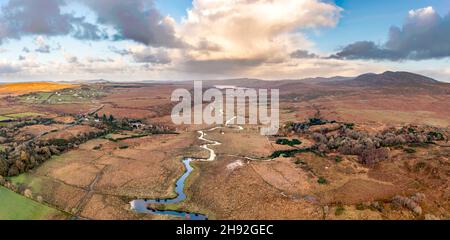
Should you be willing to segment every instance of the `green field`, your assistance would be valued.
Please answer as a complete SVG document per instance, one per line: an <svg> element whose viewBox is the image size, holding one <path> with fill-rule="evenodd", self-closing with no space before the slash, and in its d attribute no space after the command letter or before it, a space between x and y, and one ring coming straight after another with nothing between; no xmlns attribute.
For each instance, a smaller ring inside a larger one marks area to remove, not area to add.
<svg viewBox="0 0 450 240"><path fill-rule="evenodd" d="M41 115L40 113L32 112L24 112L20 113L16 113L10 114L0 115L0 121L14 120L16 119L29 117L33 117Z"/></svg>
<svg viewBox="0 0 450 240"><path fill-rule="evenodd" d="M28 103L42 103L46 101L52 94L51 92L41 92L37 93L34 93L26 95L21 97L21 101Z"/></svg>
<svg viewBox="0 0 450 240"><path fill-rule="evenodd" d="M9 117L4 116L0 116L0 121L11 120L11 118Z"/></svg>
<svg viewBox="0 0 450 240"><path fill-rule="evenodd" d="M40 220L52 218L52 216L62 216L61 212L57 210L44 205L11 191L3 187L0 187L0 220Z"/></svg>
<svg viewBox="0 0 450 240"><path fill-rule="evenodd" d="M10 118L20 118L36 116L42 115L41 114L33 112L22 112L24 113L19 113L4 115L5 117Z"/></svg>
<svg viewBox="0 0 450 240"><path fill-rule="evenodd" d="M41 190L41 187L42 179L38 177L33 177L26 173L13 177L9 178L9 179L13 184L18 185L24 185L31 189L33 192L37 192L38 194Z"/></svg>
<svg viewBox="0 0 450 240"><path fill-rule="evenodd" d="M144 137L150 135L148 134L144 134L126 133L112 133L107 135L103 138L110 140L111 141L118 141L135 138L139 138Z"/></svg>
<svg viewBox="0 0 450 240"><path fill-rule="evenodd" d="M26 103L33 104L45 104L43 103L52 104L77 103L88 102L99 97L103 96L102 92L95 89L89 88L78 88L74 89L63 89L58 91L52 92L39 92L23 95L19 97L21 101Z"/></svg>

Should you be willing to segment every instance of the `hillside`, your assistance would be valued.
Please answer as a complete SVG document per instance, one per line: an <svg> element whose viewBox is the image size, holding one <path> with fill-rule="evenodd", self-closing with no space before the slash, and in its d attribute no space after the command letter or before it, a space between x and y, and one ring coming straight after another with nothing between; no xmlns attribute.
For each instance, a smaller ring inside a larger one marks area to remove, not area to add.
<svg viewBox="0 0 450 240"><path fill-rule="evenodd" d="M345 81L333 81L332 84L342 84L348 86L358 86L362 87L366 86L375 87L394 86L405 87L417 87L430 86L441 85L442 83L434 79L421 75L413 73L407 72L396 72L388 71L380 74L376 74L370 73L361 75L351 80Z"/></svg>
<svg viewBox="0 0 450 240"><path fill-rule="evenodd" d="M72 88L77 86L78 85L62 83L42 82L31 82L29 83L14 83L0 84L0 93L25 94L24 93L34 92L51 91L68 88Z"/></svg>

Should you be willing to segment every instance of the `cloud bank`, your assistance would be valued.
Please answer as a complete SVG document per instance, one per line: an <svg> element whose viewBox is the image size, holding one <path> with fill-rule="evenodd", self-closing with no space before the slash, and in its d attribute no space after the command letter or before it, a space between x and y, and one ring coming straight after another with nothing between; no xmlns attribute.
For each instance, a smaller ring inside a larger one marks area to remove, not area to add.
<svg viewBox="0 0 450 240"><path fill-rule="evenodd" d="M387 42L381 45L378 45L371 41L362 41L353 43L346 46L339 52L332 56L333 58L346 59L363 59L386 60L391 60L395 61L402 60L413 60L436 59L450 57L450 13L442 17L431 7L419 9L410 11L405 22L401 28L393 26L390 30Z"/></svg>
<svg viewBox="0 0 450 240"><path fill-rule="evenodd" d="M183 46L183 42L176 36L174 26L174 20L169 17L164 17L154 6L153 0L128 0L124 1L112 0L82 0L82 2L91 8L98 15L98 23L111 26L118 32L112 37L116 40L122 40L129 39L150 46L162 47L161 46L173 48Z"/></svg>
<svg viewBox="0 0 450 240"><path fill-rule="evenodd" d="M7 4L2 7L0 17L0 42L6 39L19 39L24 36L31 35L41 35L52 36L71 35L76 38L94 40L104 39L105 37L101 30L95 25L86 22L83 17L76 17L71 14L62 13L61 8L67 4L62 0L41 0L37 1L23 0L9 0Z"/></svg>
<svg viewBox="0 0 450 240"><path fill-rule="evenodd" d="M403 60L426 60L450 57L450 15L441 16L431 7L410 11L403 25L389 29L388 39L381 44L366 40L352 43L342 47L337 53L321 52L308 37L310 33L337 26L343 10L328 0L193 0L192 5L183 19L177 22L171 17L163 15L155 6L154 0L6 0L0 10L0 43L17 51L0 51L0 75L15 76L31 76L41 79L46 77L57 78L64 76L76 76L80 78L104 78L121 76L120 80L141 76L145 79L175 79L253 77L271 79L342 75L355 75L365 72L380 72L392 67L401 70L406 65L413 71L420 63L431 72L441 71L447 77L449 71L443 71L445 62L441 61L438 67L427 62L413 63Z"/></svg>
<svg viewBox="0 0 450 240"><path fill-rule="evenodd" d="M188 15L179 28L180 35L184 36L184 40L193 48L187 49L185 56L189 60L186 66L188 70L200 70L204 67L225 71L228 67L233 70L237 67L253 66L265 63L274 63L286 61L294 49L307 48L313 45L300 31L304 30L335 26L340 18L341 9L335 5L315 0L237 0L233 1L223 0L194 0L192 9L188 10Z"/></svg>

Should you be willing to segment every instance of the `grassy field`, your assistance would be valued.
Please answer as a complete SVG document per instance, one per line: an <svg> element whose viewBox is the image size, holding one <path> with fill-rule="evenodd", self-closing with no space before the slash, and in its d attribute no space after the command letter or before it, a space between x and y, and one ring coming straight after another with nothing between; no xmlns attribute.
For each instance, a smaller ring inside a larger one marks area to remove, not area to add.
<svg viewBox="0 0 450 240"><path fill-rule="evenodd" d="M0 121L4 121L12 119L11 118L4 116L0 116Z"/></svg>
<svg viewBox="0 0 450 240"><path fill-rule="evenodd" d="M41 115L40 113L32 112L20 112L22 113L18 113L10 114L0 115L0 122L3 121L9 122L10 121L22 118L33 117L39 116Z"/></svg>
<svg viewBox="0 0 450 240"><path fill-rule="evenodd" d="M9 178L9 180L13 183L17 185L22 184L27 186L34 192L40 192L42 187L41 186L42 180L39 178L30 176L30 174L25 173L14 177Z"/></svg>
<svg viewBox="0 0 450 240"><path fill-rule="evenodd" d="M42 115L41 114L33 112L24 112L22 113L18 113L5 115L4 117L11 118L20 118L36 116Z"/></svg>
<svg viewBox="0 0 450 240"><path fill-rule="evenodd" d="M145 137L146 136L148 136L148 134L138 134L131 132L124 132L120 133L114 133L106 135L105 138L106 139L113 141L117 141L129 139Z"/></svg>
<svg viewBox="0 0 450 240"><path fill-rule="evenodd" d="M55 209L48 207L11 191L3 187L0 187L0 220L39 220L48 219L58 215L61 215L62 213Z"/></svg>
<svg viewBox="0 0 450 240"><path fill-rule="evenodd" d="M77 103L81 103L88 102L99 97L103 95L103 92L99 91L95 89L87 88L76 88L74 89L63 89L58 91L50 92L35 92L20 96L19 98L21 102L32 104L41 104L45 103L52 104Z"/></svg>

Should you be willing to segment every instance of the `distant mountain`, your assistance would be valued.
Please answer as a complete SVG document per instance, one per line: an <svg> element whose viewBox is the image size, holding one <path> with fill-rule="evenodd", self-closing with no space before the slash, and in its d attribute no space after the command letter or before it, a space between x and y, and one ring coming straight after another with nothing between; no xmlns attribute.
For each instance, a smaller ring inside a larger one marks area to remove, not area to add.
<svg viewBox="0 0 450 240"><path fill-rule="evenodd" d="M56 81L59 83L63 83L80 84L103 84L110 83L110 81L102 79L93 79L91 80L72 80L60 81Z"/></svg>
<svg viewBox="0 0 450 240"><path fill-rule="evenodd" d="M402 87L421 87L439 85L443 84L443 83L431 78L421 75L413 73L407 72L396 72L388 71L380 74L376 74L370 73L361 75L353 79L346 81L335 81L331 83L336 84L341 84L346 86L365 87L393 87L397 86Z"/></svg>
<svg viewBox="0 0 450 240"><path fill-rule="evenodd" d="M110 81L103 79L93 79L91 80L83 80L79 82L84 83L99 84L110 83Z"/></svg>
<svg viewBox="0 0 450 240"><path fill-rule="evenodd" d="M331 77L325 78L327 77L322 77L308 78L300 80L301 81L304 83L317 84L322 83L335 82L348 81L354 79L355 79L355 77L351 77L335 76L336 77Z"/></svg>
<svg viewBox="0 0 450 240"><path fill-rule="evenodd" d="M238 87L261 88L277 88L286 92L296 92L301 88L302 90L317 91L344 90L349 87L352 88L389 89L393 91L398 91L399 89L411 91L424 90L441 91L450 92L450 83L446 83L418 74L407 72L399 72L387 71L381 74L369 73L360 75L356 77L345 77L341 76L327 77L321 77L298 79L266 80L251 78L222 79L220 80L202 80L203 88L210 88L216 86L229 86ZM170 84L193 85L193 80L168 81L154 80L144 80L142 81L133 81L129 82L125 81L120 83L133 84ZM96 80L88 80L72 81L69 83L88 84L98 84L119 83L101 79Z"/></svg>
<svg viewBox="0 0 450 240"><path fill-rule="evenodd" d="M306 84L315 84L333 82L347 81L355 78L353 77L348 77L337 76L328 78L322 77L309 78L301 79L294 79L272 80L265 80L250 78L227 79L221 80L216 80L204 81L204 85L208 86L221 85L225 85L241 87L267 88L287 87L291 86L295 87L296 86L302 86Z"/></svg>
<svg viewBox="0 0 450 240"><path fill-rule="evenodd" d="M206 86L223 85L227 85L239 87L250 87L254 86L263 85L269 81L262 80L258 79L242 78L238 78L237 79L233 79L213 80L207 80L203 81L203 85Z"/></svg>

